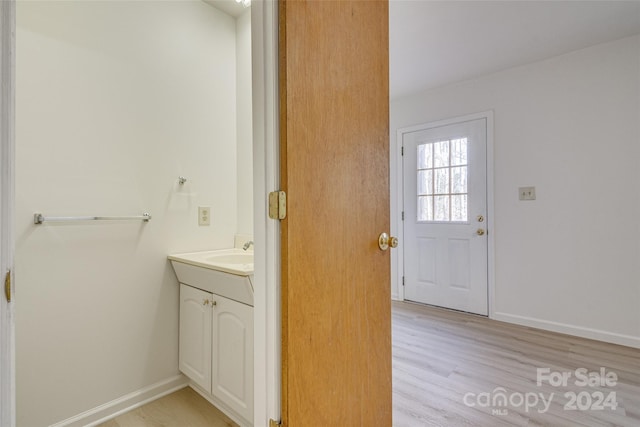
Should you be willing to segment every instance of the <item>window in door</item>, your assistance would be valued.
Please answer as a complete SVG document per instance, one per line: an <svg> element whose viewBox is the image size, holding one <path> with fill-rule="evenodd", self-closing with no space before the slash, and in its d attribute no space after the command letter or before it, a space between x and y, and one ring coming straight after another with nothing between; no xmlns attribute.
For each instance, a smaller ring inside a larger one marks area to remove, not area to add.
<svg viewBox="0 0 640 427"><path fill-rule="evenodd" d="M417 222L468 222L467 195L467 138L461 138L418 144L417 149Z"/></svg>

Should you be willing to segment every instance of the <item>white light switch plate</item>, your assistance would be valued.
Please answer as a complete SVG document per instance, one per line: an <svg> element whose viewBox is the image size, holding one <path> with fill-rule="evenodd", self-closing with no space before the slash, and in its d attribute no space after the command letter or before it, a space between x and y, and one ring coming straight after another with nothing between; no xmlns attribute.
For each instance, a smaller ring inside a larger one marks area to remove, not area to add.
<svg viewBox="0 0 640 427"><path fill-rule="evenodd" d="M520 187L519 190L519 200L535 200L536 196L535 187Z"/></svg>

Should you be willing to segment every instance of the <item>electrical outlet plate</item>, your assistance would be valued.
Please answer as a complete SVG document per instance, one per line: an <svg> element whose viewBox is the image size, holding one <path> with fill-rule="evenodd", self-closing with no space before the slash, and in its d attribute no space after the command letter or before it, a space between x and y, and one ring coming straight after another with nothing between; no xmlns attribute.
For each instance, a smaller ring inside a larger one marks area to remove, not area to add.
<svg viewBox="0 0 640 427"><path fill-rule="evenodd" d="M198 207L198 225L203 226L209 226L210 224L210 207Z"/></svg>
<svg viewBox="0 0 640 427"><path fill-rule="evenodd" d="M535 187L519 187L519 200L535 200L536 196Z"/></svg>

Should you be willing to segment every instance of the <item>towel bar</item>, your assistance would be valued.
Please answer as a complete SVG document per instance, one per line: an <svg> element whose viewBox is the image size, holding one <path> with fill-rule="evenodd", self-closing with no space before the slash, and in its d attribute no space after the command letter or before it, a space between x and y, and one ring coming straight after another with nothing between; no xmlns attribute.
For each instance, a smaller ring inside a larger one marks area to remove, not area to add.
<svg viewBox="0 0 640 427"><path fill-rule="evenodd" d="M39 213L34 213L34 224L41 224L45 222L55 222L76 221L80 221L109 220L107 221L116 220L141 220L147 222L153 217L148 213L144 213L138 216L88 216L66 217L47 217Z"/></svg>

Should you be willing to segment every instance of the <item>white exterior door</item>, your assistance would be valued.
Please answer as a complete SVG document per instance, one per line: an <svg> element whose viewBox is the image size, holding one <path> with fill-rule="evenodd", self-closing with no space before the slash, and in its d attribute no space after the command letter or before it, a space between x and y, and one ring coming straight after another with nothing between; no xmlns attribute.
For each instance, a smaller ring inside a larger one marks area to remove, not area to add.
<svg viewBox="0 0 640 427"><path fill-rule="evenodd" d="M404 299L488 316L488 293L487 260L488 254L487 225L487 118L482 118L445 125L424 125L402 134L403 155L404 245Z"/></svg>

